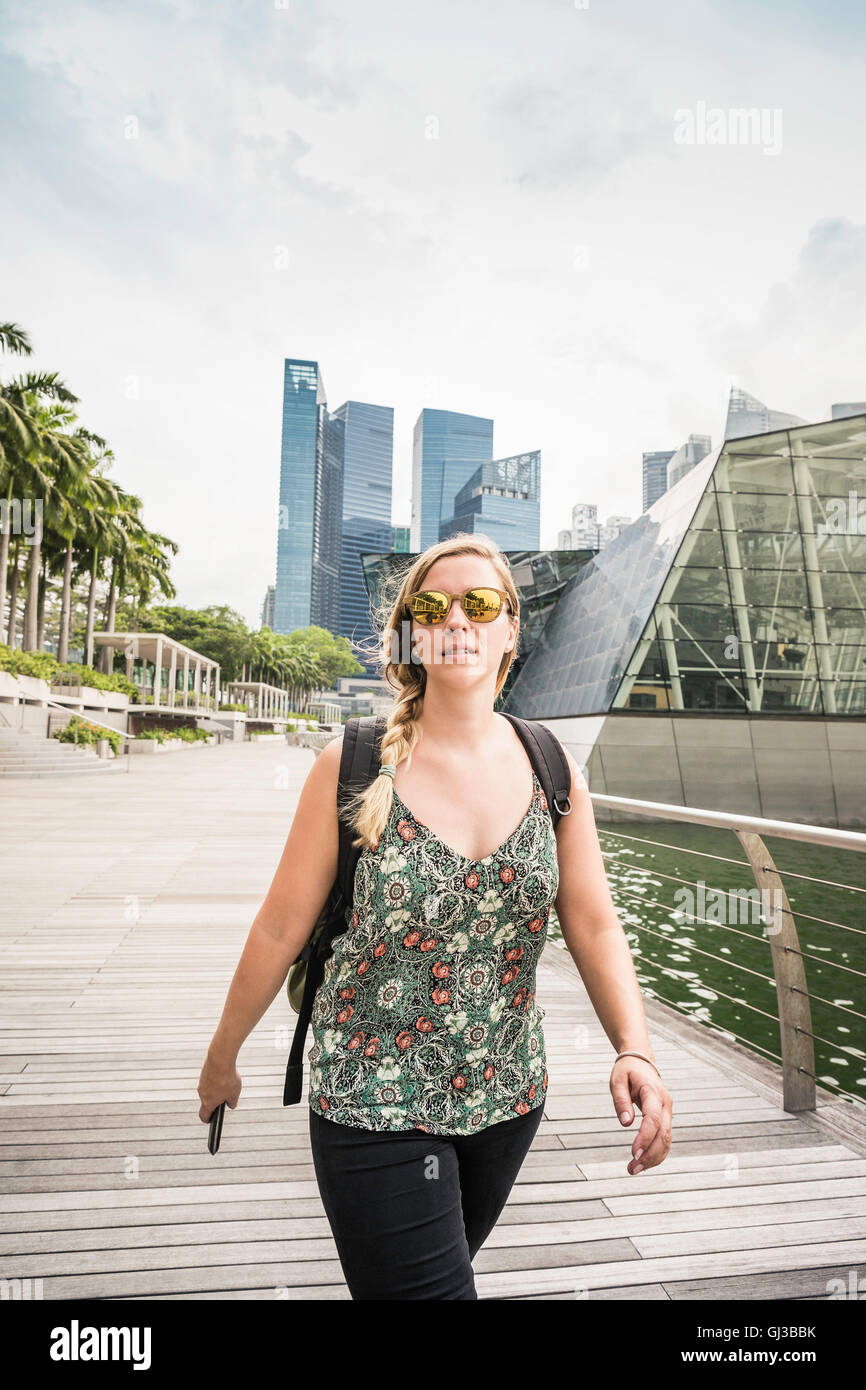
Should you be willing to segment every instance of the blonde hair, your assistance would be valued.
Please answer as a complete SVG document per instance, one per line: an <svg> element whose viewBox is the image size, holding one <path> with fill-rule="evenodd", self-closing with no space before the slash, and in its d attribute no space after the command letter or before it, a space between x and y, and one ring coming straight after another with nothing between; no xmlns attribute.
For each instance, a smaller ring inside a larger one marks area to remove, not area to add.
<svg viewBox="0 0 866 1390"><path fill-rule="evenodd" d="M423 708L427 674L425 666L410 660L404 661L403 637L411 618L406 599L421 588L432 566L442 558L459 555L476 555L491 562L501 579L501 586L508 595L512 615L518 619L518 634L512 649L503 653L494 690L494 701L502 690L518 648L520 601L507 558L495 542L483 534L460 533L428 547L408 569L391 581L398 586L396 594L385 592L376 614L376 627L381 633L381 643L375 655L387 684L396 692L393 708L389 711L381 743L381 764L396 767L411 756L422 735L417 723ZM392 808L394 792L393 777L376 775L368 787L348 798L341 812L344 820L356 834L352 844L364 848L375 848L385 828Z"/></svg>

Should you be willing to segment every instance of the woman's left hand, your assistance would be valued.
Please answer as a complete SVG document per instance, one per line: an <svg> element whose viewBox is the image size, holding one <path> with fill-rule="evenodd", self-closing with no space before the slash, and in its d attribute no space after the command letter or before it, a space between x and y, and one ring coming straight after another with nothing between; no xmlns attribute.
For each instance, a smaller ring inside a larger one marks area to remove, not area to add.
<svg viewBox="0 0 866 1390"><path fill-rule="evenodd" d="M672 1098L653 1066L634 1056L626 1056L617 1060L612 1068L610 1086L616 1112L621 1124L625 1127L633 1122L635 1105L642 1113L642 1120L632 1145L633 1158L627 1166L628 1173L633 1174L662 1163L670 1151L672 1126Z"/></svg>

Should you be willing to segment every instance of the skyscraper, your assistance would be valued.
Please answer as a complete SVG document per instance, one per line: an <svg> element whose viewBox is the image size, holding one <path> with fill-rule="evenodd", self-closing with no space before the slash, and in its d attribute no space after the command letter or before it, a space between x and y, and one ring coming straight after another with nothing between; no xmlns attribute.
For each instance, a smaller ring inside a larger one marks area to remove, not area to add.
<svg viewBox="0 0 866 1390"><path fill-rule="evenodd" d="M418 418L414 429L411 534L411 550L418 552L439 541L441 524L453 518L455 497L480 464L493 460L493 420L447 411L425 408Z"/></svg>
<svg viewBox="0 0 866 1390"><path fill-rule="evenodd" d="M393 442L393 409L349 400L330 415L320 371L315 360L285 359L284 378L277 572L272 611L274 631L285 634L312 624L358 641L370 636L372 631L360 556L364 550L390 550L394 541L390 522Z"/></svg>
<svg viewBox="0 0 866 1390"><path fill-rule="evenodd" d="M393 547L394 533L391 524L393 450L393 408L348 400L329 418L329 429L339 434L343 473L338 632L353 642L365 644L365 651L354 651L361 663L369 662L370 641L374 632L361 560L362 553L388 551Z"/></svg>
<svg viewBox="0 0 866 1390"><path fill-rule="evenodd" d="M732 387L730 391L725 434L725 440L771 432L775 430L800 426L807 423L799 417L770 409L755 397L739 388Z"/></svg>
<svg viewBox="0 0 866 1390"><path fill-rule="evenodd" d="M489 536L504 550L538 549L539 545L540 521L540 451L535 451L498 460L491 460L480 464L456 495L453 517L442 521L438 539L444 539L462 532L479 532Z"/></svg>
<svg viewBox="0 0 866 1390"><path fill-rule="evenodd" d="M672 487L698 464L710 452L712 445L711 436L691 434L688 439L670 458L667 469L667 483L668 489Z"/></svg>
<svg viewBox="0 0 866 1390"><path fill-rule="evenodd" d="M327 410L323 384L316 361L285 359L284 371L277 564L274 606L274 631L286 634L313 622L313 562L316 528L320 525L323 500L322 477L325 425Z"/></svg>
<svg viewBox="0 0 866 1390"><path fill-rule="evenodd" d="M602 549L619 535L621 531L632 524L632 519L624 516L611 516L604 525L598 519L597 505L583 503L572 506L572 528L559 531L559 549L588 550L596 551Z"/></svg>
<svg viewBox="0 0 866 1390"><path fill-rule="evenodd" d="M643 453L642 471L643 475L642 508L645 513L667 489L667 466L675 451L651 451Z"/></svg>

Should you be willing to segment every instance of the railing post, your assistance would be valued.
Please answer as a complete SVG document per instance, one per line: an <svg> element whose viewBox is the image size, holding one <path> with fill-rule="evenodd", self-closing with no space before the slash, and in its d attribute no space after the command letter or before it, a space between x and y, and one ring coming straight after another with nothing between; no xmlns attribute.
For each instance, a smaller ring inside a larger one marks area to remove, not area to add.
<svg viewBox="0 0 866 1390"><path fill-rule="evenodd" d="M811 1014L807 980L796 927L782 879L761 837L757 833L736 829L735 833L749 860L763 903L770 901L780 906L767 925L778 1001L783 1079L783 1109L795 1112L816 1109L814 1072L815 1066Z"/></svg>

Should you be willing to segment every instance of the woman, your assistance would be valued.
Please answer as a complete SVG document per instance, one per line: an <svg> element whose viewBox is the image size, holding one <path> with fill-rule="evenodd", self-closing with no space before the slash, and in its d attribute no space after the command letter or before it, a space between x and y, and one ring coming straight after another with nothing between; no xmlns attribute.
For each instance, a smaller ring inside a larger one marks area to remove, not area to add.
<svg viewBox="0 0 866 1390"><path fill-rule="evenodd" d="M396 695L382 740L380 774L349 804L346 815L362 848L345 932L337 937L314 1005L308 1112L312 1151L319 1189L353 1299L476 1299L472 1260L497 1221L542 1118L548 1081L540 1010L534 1004L536 967L554 902L563 936L617 1057L609 1078L614 1107L623 1127L643 1112L627 1171L634 1174L663 1162L670 1149L672 1101L655 1066L630 950L610 897L587 787L570 754L572 809L553 826L540 782L513 725L493 709L516 651L520 602L505 555L485 537L462 535L431 546L411 566L385 619L382 664ZM220 1101L236 1107L242 1086L235 1064L242 1043L270 1005L307 940L336 875L338 848L336 797L342 738L333 739L319 755L306 779L280 864L250 933L201 1074L199 1119L206 1122Z"/></svg>

